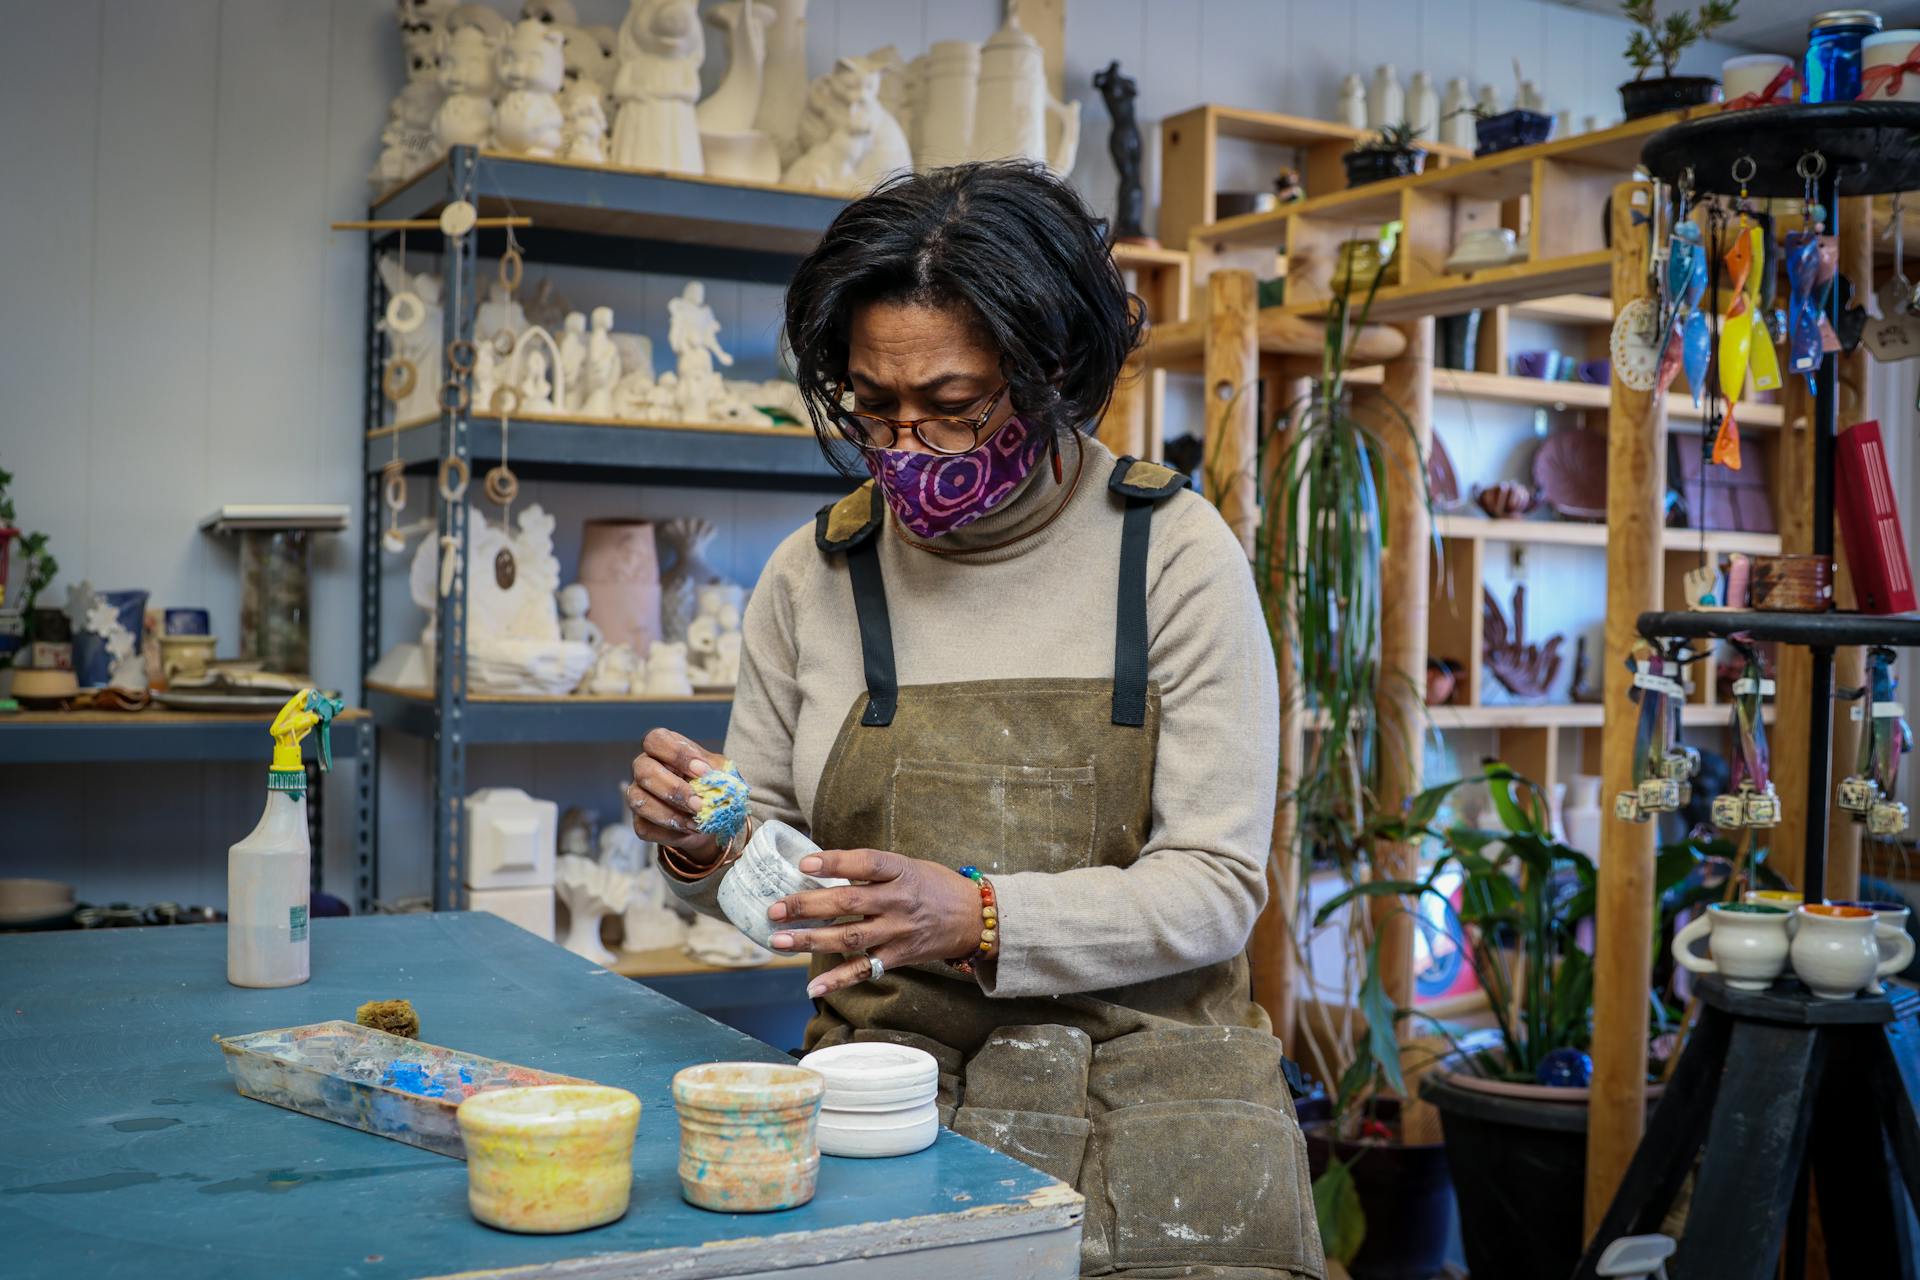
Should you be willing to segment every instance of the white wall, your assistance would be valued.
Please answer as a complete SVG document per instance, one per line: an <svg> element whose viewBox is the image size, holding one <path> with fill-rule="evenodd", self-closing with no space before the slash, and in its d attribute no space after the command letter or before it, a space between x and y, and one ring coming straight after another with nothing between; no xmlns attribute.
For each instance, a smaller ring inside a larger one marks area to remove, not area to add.
<svg viewBox="0 0 1920 1280"><path fill-rule="evenodd" d="M195 532L197 519L223 501L359 501L364 253L358 235L328 233L326 221L359 212L386 102L403 78L389 0L9 0L0 58L0 172L8 175L0 219L9 272L0 300L0 465L13 472L21 522L49 533L66 583L148 587L156 604L208 606L229 651L237 638L237 567L233 547ZM1076 181L1105 214L1114 199L1105 114L1089 79L1113 57L1140 82L1151 201L1157 192L1158 116L1209 100L1330 117L1340 77L1382 61L1509 87L1516 55L1558 108L1612 117L1625 28L1617 19L1519 0L1069 0L1066 79L1086 115ZM43 874L74 881L89 899L223 901L225 849L256 817L261 765L9 766L0 772L0 875ZM814 499L532 484L529 495L559 512L562 565L572 569L581 519L612 514L704 514L726 527L722 566L750 580L775 540L804 519ZM1000 0L813 0L808 37L812 70L825 71L833 55L895 44L909 57L939 38L984 39L999 22ZM562 801L610 808L623 750L475 750L473 784L512 782ZM357 533L321 540L315 559L314 675L324 684L357 688ZM421 747L388 737L383 765L384 894L398 896L427 886ZM575 301L606 302L658 334L662 299L675 282L557 272ZM770 360L777 291L741 285L713 292L728 335L758 361ZM344 786L332 796L329 883L347 885ZM616 21L620 0L580 0L585 21ZM388 639L413 625L395 605Z"/></svg>

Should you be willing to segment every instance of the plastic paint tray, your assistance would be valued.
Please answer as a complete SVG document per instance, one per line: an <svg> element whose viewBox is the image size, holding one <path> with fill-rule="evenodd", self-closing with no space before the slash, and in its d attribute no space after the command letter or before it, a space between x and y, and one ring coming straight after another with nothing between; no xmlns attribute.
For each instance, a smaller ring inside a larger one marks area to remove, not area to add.
<svg viewBox="0 0 1920 1280"><path fill-rule="evenodd" d="M216 1039L239 1094L459 1159L466 1155L455 1113L467 1096L486 1090L533 1085L593 1083L575 1078L507 1063L401 1037L341 1020Z"/></svg>

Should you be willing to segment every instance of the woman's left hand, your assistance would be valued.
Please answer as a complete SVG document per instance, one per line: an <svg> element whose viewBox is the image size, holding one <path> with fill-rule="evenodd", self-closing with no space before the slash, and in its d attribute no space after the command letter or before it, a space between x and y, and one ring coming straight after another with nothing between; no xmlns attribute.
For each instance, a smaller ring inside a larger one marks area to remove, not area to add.
<svg viewBox="0 0 1920 1280"><path fill-rule="evenodd" d="M866 980L871 972L867 956L876 956L887 970L915 963L957 960L972 954L980 942L983 920L981 892L973 881L939 864L878 850L827 850L801 859L800 870L809 875L842 878L863 883L793 894L769 907L771 921L856 919L844 924L773 933L771 941L775 951L840 954L855 957L813 979L807 994L815 998Z"/></svg>

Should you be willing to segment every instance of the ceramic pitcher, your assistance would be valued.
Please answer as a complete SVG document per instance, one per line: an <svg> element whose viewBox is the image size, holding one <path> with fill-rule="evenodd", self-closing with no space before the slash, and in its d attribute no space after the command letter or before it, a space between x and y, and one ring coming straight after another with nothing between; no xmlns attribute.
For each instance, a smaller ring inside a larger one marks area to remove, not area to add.
<svg viewBox="0 0 1920 1280"><path fill-rule="evenodd" d="M1800 926L1790 949L1793 971L1819 999L1848 999L1880 977L1904 969L1914 956L1914 941L1892 925L1880 921L1874 912L1864 907L1829 904L1804 904L1797 909ZM1881 941L1892 943L1892 954L1882 960Z"/></svg>
<svg viewBox="0 0 1920 1280"><path fill-rule="evenodd" d="M1675 936L1671 949L1675 961L1693 973L1720 974L1729 986L1740 990L1765 991L1785 969L1789 953L1788 912L1776 906L1743 903L1715 903ZM1690 944L1703 935L1708 935L1708 959L1693 954Z"/></svg>
<svg viewBox="0 0 1920 1280"><path fill-rule="evenodd" d="M1055 172L1063 175L1072 169L1079 137L1079 103L1064 104L1052 99L1047 88L1043 53L1037 41L1021 27L1015 15L1010 12L1005 23L984 46L980 56L980 77L972 141L973 158L986 161L1020 156L1045 163Z"/></svg>

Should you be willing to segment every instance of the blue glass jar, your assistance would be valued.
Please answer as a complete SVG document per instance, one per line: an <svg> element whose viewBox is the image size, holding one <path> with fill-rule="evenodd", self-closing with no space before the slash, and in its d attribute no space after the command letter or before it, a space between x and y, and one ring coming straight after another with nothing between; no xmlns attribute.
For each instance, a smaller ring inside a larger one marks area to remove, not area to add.
<svg viewBox="0 0 1920 1280"><path fill-rule="evenodd" d="M1862 75L1862 40L1881 30L1882 22L1878 13L1863 9L1844 9L1819 13L1812 21L1804 65L1804 92L1802 101L1809 103L1849 101L1859 97Z"/></svg>

